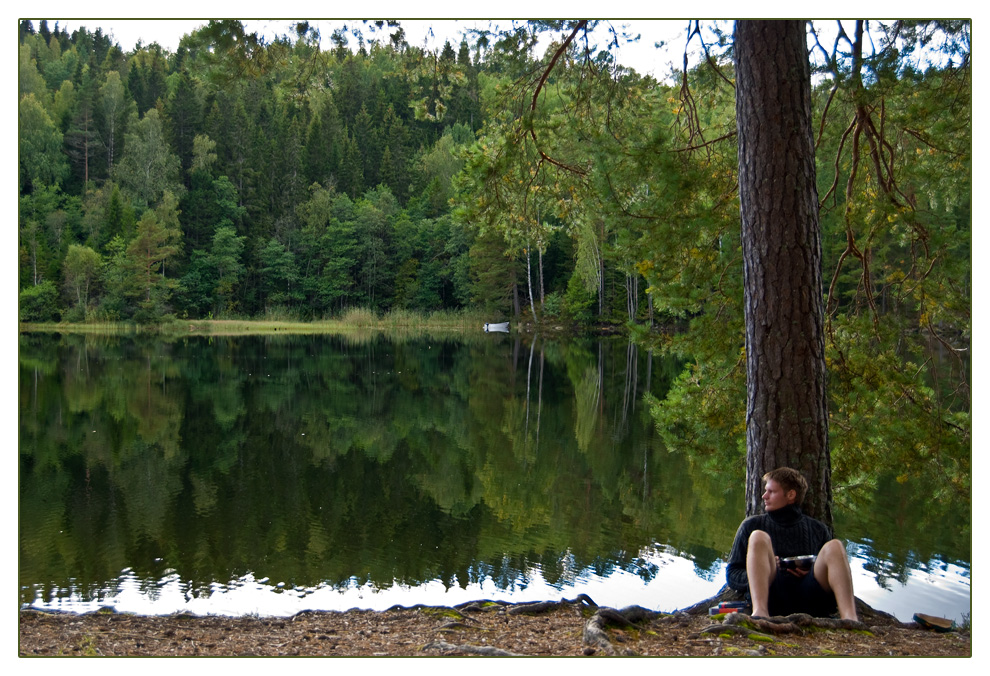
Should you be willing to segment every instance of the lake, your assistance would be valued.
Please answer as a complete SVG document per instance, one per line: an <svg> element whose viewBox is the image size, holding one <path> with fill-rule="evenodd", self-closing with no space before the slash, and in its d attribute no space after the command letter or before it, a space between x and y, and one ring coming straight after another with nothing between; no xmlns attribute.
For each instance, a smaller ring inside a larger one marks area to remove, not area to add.
<svg viewBox="0 0 990 676"><path fill-rule="evenodd" d="M19 595L21 606L82 612L104 607L145 614L291 615L302 610L384 609L396 605L451 605L470 600L554 600L586 594L602 606L638 605L664 611L685 607L716 593L724 581L724 561L743 513L744 460L715 474L662 445L642 396L662 396L681 367L617 339L557 342L483 331L473 336L387 337L374 334L303 336L183 337L22 334L19 338ZM857 597L906 621L920 611L961 620L970 613L971 505L918 500L927 486L895 481L893 470L872 489L838 488L834 530L848 543Z"/></svg>

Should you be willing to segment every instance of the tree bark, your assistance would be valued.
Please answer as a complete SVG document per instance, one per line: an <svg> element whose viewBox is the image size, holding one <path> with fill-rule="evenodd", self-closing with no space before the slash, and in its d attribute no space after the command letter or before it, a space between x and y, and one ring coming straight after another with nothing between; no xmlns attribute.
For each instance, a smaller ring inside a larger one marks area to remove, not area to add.
<svg viewBox="0 0 990 676"><path fill-rule="evenodd" d="M762 512L762 474L779 466L790 466L802 472L810 484L803 511L831 525L831 482L826 383L821 239L818 216L809 66L806 45L806 21L738 21L735 29L736 99L743 262L747 376L747 516Z"/></svg>

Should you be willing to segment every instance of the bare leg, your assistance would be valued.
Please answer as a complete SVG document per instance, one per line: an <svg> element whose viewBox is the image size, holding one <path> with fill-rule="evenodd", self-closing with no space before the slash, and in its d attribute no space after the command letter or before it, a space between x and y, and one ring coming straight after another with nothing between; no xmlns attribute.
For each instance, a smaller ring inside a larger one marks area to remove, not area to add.
<svg viewBox="0 0 990 676"><path fill-rule="evenodd" d="M814 568L814 575L822 588L833 593L835 597L841 619L858 620L853 590L851 571L843 543L837 539L833 539L824 545L818 555Z"/></svg>
<svg viewBox="0 0 990 676"><path fill-rule="evenodd" d="M769 617L768 603L769 587L777 572L777 565L770 538L766 532L757 529L749 536L746 564L750 593L753 605L752 612L753 616Z"/></svg>

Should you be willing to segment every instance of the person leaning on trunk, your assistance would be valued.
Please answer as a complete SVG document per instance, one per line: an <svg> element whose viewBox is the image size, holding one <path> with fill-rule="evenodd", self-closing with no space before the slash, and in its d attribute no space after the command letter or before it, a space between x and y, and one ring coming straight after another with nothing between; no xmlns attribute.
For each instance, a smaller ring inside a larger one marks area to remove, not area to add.
<svg viewBox="0 0 990 676"><path fill-rule="evenodd" d="M746 518L739 527L730 554L726 572L728 585L736 591L748 594L751 600L753 617L785 616L794 613L805 613L819 617L832 616L837 610L841 619L858 620L853 591L851 571L843 543L832 537L830 529L822 522L803 514L800 507L807 491L807 481L799 471L784 466L763 475L765 513Z"/></svg>

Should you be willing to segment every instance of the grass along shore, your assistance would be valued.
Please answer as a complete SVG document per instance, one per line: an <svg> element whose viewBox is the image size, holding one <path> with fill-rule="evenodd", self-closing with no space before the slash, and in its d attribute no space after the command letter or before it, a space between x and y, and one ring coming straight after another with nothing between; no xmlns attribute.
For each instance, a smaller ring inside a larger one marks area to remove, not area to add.
<svg viewBox="0 0 990 676"><path fill-rule="evenodd" d="M362 331L407 332L480 332L486 322L494 320L473 312L445 312L419 313L402 310L393 311L380 315L366 309L351 309L336 318L306 321L280 316L265 316L256 318L196 319L170 319L160 324L139 325L132 322L20 323L20 332L46 332L121 335L135 333L157 333L169 335L216 335L220 336L270 334L336 334Z"/></svg>

